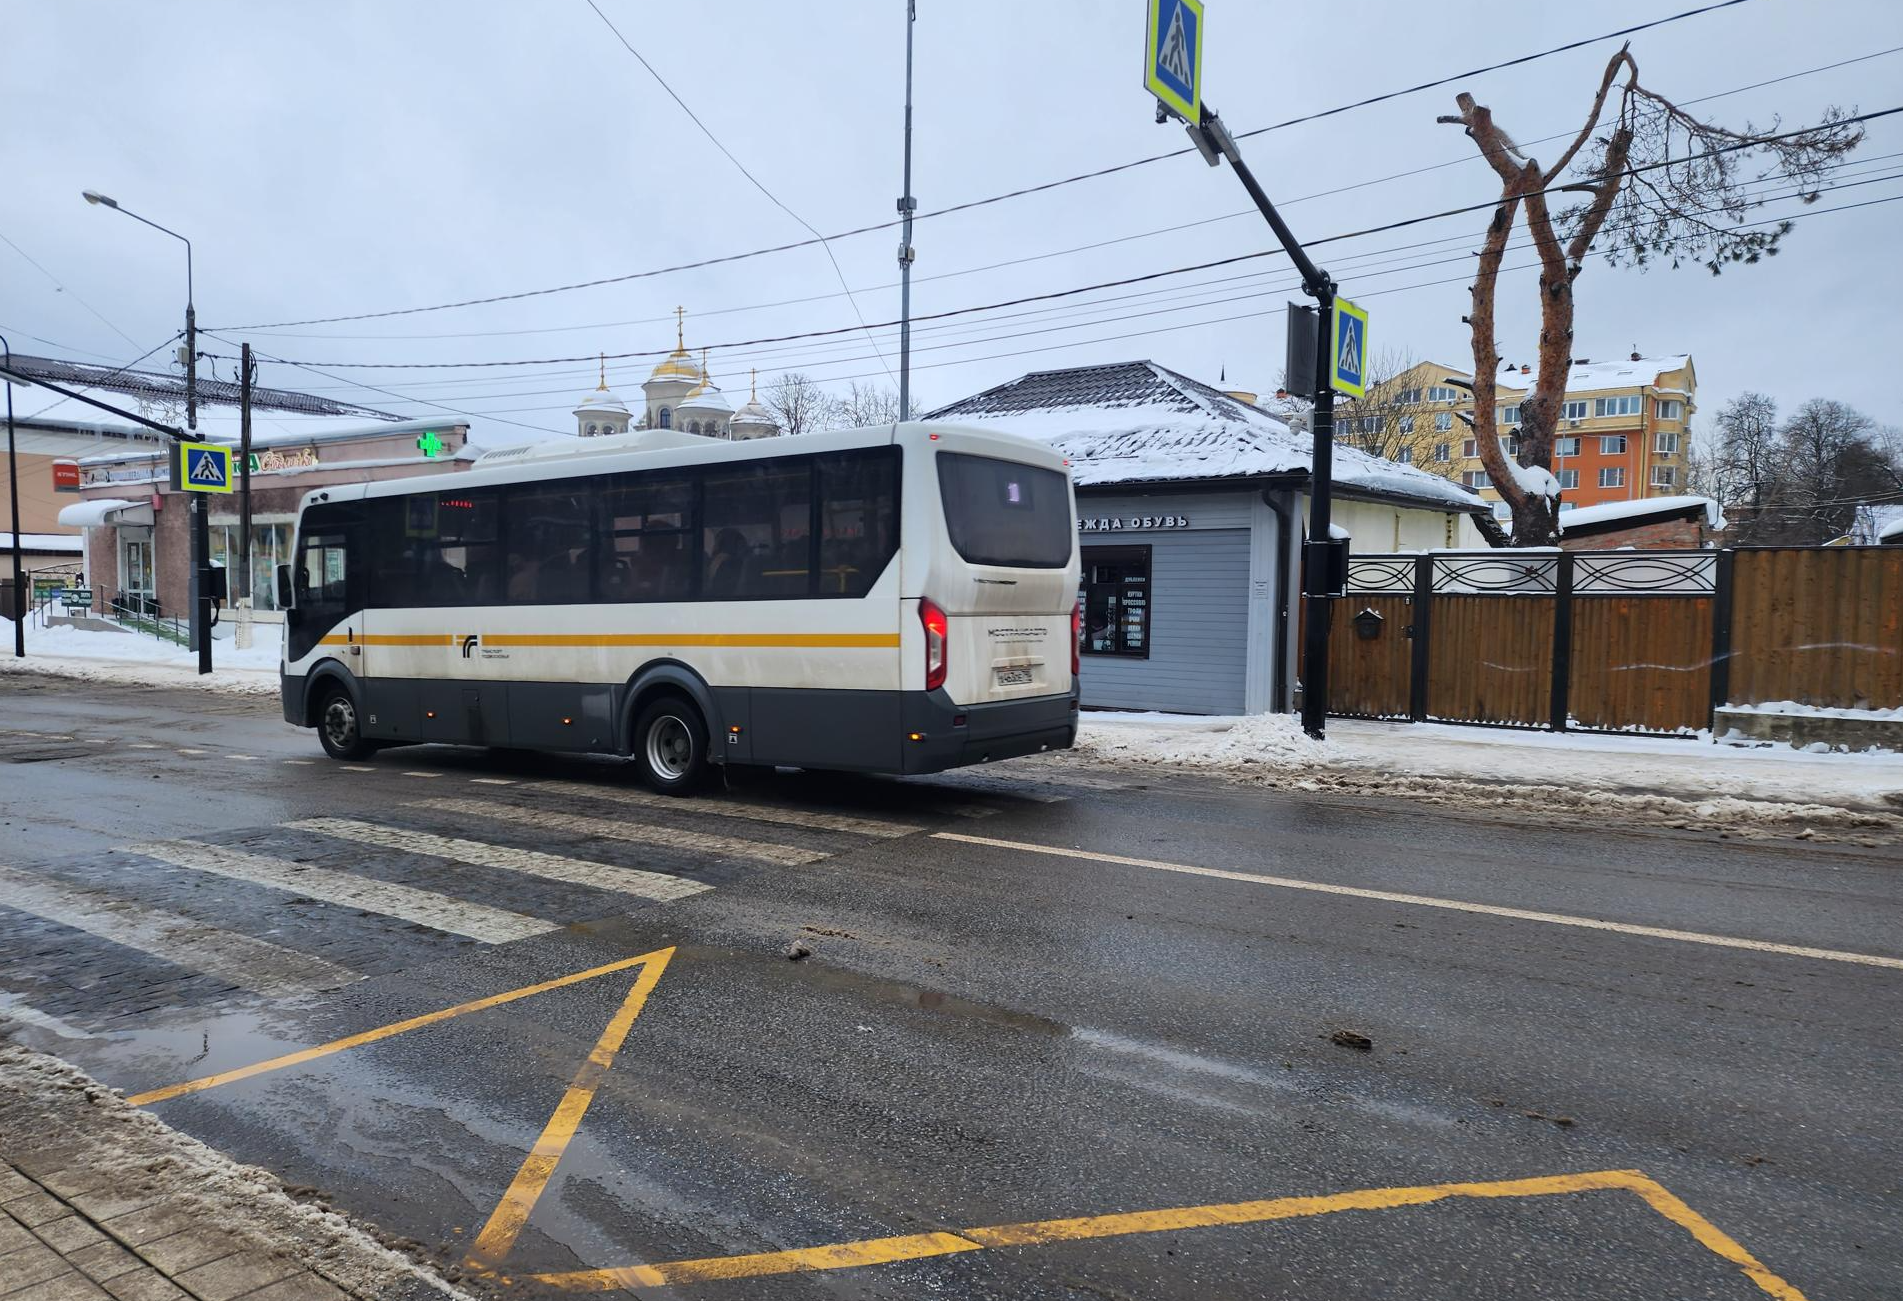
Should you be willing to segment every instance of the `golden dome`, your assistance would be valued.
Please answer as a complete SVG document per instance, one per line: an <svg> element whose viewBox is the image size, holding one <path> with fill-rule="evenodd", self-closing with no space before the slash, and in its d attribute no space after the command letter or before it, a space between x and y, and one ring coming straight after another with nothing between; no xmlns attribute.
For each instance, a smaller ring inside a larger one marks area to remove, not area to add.
<svg viewBox="0 0 1903 1301"><path fill-rule="evenodd" d="M684 309L677 306L677 347L653 369L648 382L685 380L699 384L703 378L700 368L696 366L684 345Z"/></svg>

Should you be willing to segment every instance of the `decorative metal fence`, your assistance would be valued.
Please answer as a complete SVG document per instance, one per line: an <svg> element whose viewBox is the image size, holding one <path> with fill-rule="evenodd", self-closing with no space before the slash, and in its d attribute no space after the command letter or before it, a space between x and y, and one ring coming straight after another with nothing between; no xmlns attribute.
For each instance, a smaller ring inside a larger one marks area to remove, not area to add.
<svg viewBox="0 0 1903 1301"><path fill-rule="evenodd" d="M1717 705L1782 700L1853 709L1903 706L1903 547L1689 551L1507 551L1353 556L1330 643L1330 712L1339 715L1545 728L1688 734L1707 727Z"/></svg>

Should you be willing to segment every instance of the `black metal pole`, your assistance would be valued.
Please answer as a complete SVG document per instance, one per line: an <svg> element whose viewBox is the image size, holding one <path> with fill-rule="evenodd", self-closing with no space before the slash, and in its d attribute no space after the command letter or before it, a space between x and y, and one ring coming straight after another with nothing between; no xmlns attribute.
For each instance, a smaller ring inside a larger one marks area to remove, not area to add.
<svg viewBox="0 0 1903 1301"><path fill-rule="evenodd" d="M251 413L253 374L253 361L250 343L246 342L241 345L240 545L239 588L236 598L240 621L239 632L245 636L245 646L249 644L250 614L253 592L252 569L251 437Z"/></svg>
<svg viewBox="0 0 1903 1301"><path fill-rule="evenodd" d="M1225 157L1301 275L1305 291L1317 300L1318 362L1312 419L1312 463L1309 508L1309 540L1320 545L1308 547L1301 567L1305 597L1304 645L1301 672L1303 687L1302 724L1306 733L1316 739L1324 739L1328 689L1328 646L1333 600L1323 581L1322 560L1328 553L1332 520L1333 401L1331 343L1336 284L1328 274L1314 264L1251 172L1215 110L1206 104L1201 106L1199 123L1189 126L1190 136L1211 166Z"/></svg>
<svg viewBox="0 0 1903 1301"><path fill-rule="evenodd" d="M207 675L213 671L211 651L211 589L210 572L209 511L204 493L191 493L191 559L193 580L191 584L192 637L197 653L197 673ZM196 433L196 341L195 308L192 303L190 280L190 255L188 242L188 304L186 317L187 357L187 429Z"/></svg>
<svg viewBox="0 0 1903 1301"><path fill-rule="evenodd" d="M9 616L14 620L14 653L17 658L25 657L25 627L23 593L23 565L14 418L11 383L5 383L6 398L9 482L11 514L11 552L14 600ZM0 349L4 349L6 364L10 372L12 364L10 345L4 338L0 338Z"/></svg>

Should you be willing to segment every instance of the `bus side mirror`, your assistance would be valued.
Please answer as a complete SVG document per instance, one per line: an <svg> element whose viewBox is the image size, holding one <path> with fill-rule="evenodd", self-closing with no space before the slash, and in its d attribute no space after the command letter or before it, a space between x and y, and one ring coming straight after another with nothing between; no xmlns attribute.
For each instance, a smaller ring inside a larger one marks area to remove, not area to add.
<svg viewBox="0 0 1903 1301"><path fill-rule="evenodd" d="M279 564L275 569L277 601L280 610L288 610L295 605L290 565Z"/></svg>

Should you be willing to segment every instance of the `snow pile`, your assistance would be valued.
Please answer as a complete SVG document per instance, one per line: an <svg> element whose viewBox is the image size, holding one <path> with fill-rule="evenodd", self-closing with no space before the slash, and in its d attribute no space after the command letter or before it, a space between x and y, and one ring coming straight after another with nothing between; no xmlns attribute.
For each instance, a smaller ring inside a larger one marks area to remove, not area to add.
<svg viewBox="0 0 1903 1301"><path fill-rule="evenodd" d="M1074 751L1098 759L1199 767L1237 767L1253 765L1292 767L1318 766L1328 762L1326 749L1305 735L1295 716L1271 714L1203 721L1180 716L1133 714L1112 715L1092 713L1085 716Z"/></svg>
<svg viewBox="0 0 1903 1301"><path fill-rule="evenodd" d="M1558 499L1562 490L1558 480L1549 470L1535 466L1530 468L1509 460L1508 466L1517 485L1528 495L1546 499Z"/></svg>
<svg viewBox="0 0 1903 1301"><path fill-rule="evenodd" d="M1864 721L1903 721L1903 706L1887 709L1857 709L1816 706L1790 700L1783 700L1744 705L1725 705L1725 712L1841 719Z"/></svg>
<svg viewBox="0 0 1903 1301"><path fill-rule="evenodd" d="M1603 522L1669 514L1697 507L1704 508L1707 527L1713 530L1725 529L1726 522L1716 501L1708 497L1683 495L1666 497L1654 497L1582 507L1566 512L1561 519L1562 530Z"/></svg>
<svg viewBox="0 0 1903 1301"><path fill-rule="evenodd" d="M13 623L0 617L1 672L37 673L99 681L201 687L233 694L277 694L282 625L253 623L253 647L239 651L233 638L213 636L213 674L199 677L196 654L174 643L144 633L89 630L69 625L42 627L28 623L25 659L12 658ZM230 613L217 631L236 631Z"/></svg>
<svg viewBox="0 0 1903 1301"><path fill-rule="evenodd" d="M283 1255L359 1297L414 1296L425 1290L455 1301L469 1301L469 1296L428 1268L378 1242L367 1229L326 1205L294 1201L278 1178L262 1168L242 1165L144 1111L127 1106L115 1092L68 1064L19 1046L0 1042L0 1155L17 1164L107 1173L115 1191L158 1195L161 1204L241 1238L262 1251Z"/></svg>

